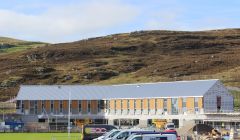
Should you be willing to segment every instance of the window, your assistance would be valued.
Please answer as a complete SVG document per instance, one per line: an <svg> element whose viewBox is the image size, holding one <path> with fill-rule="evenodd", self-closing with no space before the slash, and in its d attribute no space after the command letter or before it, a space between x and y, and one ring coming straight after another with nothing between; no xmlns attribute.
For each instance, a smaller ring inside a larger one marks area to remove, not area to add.
<svg viewBox="0 0 240 140"><path fill-rule="evenodd" d="M138 136L132 139L133 140L142 140L142 136Z"/></svg>
<svg viewBox="0 0 240 140"><path fill-rule="evenodd" d="M200 98L195 97L194 100L194 106L195 108L198 107L198 99Z"/></svg>
<svg viewBox="0 0 240 140"><path fill-rule="evenodd" d="M63 101L60 101L60 108L59 106L60 110L60 113L64 112L63 111Z"/></svg>
<svg viewBox="0 0 240 140"><path fill-rule="evenodd" d="M50 107L51 109L52 114L54 111L54 101L53 100L50 101L51 103Z"/></svg>
<svg viewBox="0 0 240 140"><path fill-rule="evenodd" d="M121 113L122 115L123 109L123 100L120 100Z"/></svg>
<svg viewBox="0 0 240 140"><path fill-rule="evenodd" d="M164 99L163 105L165 113L167 110L167 99Z"/></svg>
<svg viewBox="0 0 240 140"><path fill-rule="evenodd" d="M100 108L101 105L99 104L101 103L99 99L98 101L97 110L99 113L101 109Z"/></svg>
<svg viewBox="0 0 240 140"><path fill-rule="evenodd" d="M19 99L16 104L16 109L20 109L21 107L21 101Z"/></svg>
<svg viewBox="0 0 240 140"><path fill-rule="evenodd" d="M134 100L134 115L136 112L136 100Z"/></svg>
<svg viewBox="0 0 240 140"><path fill-rule="evenodd" d="M33 113L38 114L38 107L37 102L39 102L35 100L34 103L34 108L35 112Z"/></svg>
<svg viewBox="0 0 240 140"><path fill-rule="evenodd" d="M143 100L141 100L141 113L143 113Z"/></svg>
<svg viewBox="0 0 240 140"><path fill-rule="evenodd" d="M148 113L150 113L150 99L147 100L148 109Z"/></svg>
<svg viewBox="0 0 240 140"><path fill-rule="evenodd" d="M91 110L91 102L90 101L86 101L88 102L88 111L90 114Z"/></svg>
<svg viewBox="0 0 240 140"><path fill-rule="evenodd" d="M131 101L127 100L127 111L128 109L127 113L129 114L130 110L130 102Z"/></svg>
<svg viewBox="0 0 240 140"><path fill-rule="evenodd" d="M80 99L78 102L78 108L79 110L77 111L82 112L82 104Z"/></svg>
<svg viewBox="0 0 240 140"><path fill-rule="evenodd" d="M45 101L42 101L42 113L45 113Z"/></svg>
<svg viewBox="0 0 240 140"><path fill-rule="evenodd" d="M117 112L116 107L116 100L114 100L114 111L116 115L116 110Z"/></svg>
<svg viewBox="0 0 240 140"><path fill-rule="evenodd" d="M186 107L186 98L183 98L182 102L182 106L183 108Z"/></svg>
<svg viewBox="0 0 240 140"><path fill-rule="evenodd" d="M72 111L72 100L70 100L70 114Z"/></svg>
<svg viewBox="0 0 240 140"><path fill-rule="evenodd" d="M159 100L155 99L155 107L154 105L155 109L156 110L157 110L158 104L157 100L158 101Z"/></svg>
<svg viewBox="0 0 240 140"><path fill-rule="evenodd" d="M24 113L24 101L21 101L22 105L21 103L21 112Z"/></svg>

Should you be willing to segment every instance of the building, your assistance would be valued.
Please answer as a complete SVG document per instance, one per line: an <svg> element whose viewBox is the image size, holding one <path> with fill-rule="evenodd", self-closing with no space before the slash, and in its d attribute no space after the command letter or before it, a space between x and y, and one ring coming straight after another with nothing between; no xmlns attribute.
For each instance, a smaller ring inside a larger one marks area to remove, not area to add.
<svg viewBox="0 0 240 140"><path fill-rule="evenodd" d="M17 98L17 113L22 114L23 120L29 121L44 122L48 120L51 122L56 122L56 118L62 121L57 122L67 122L67 116L70 112L71 116L71 120L80 121L87 119L94 123L105 123L117 125L138 125L144 127L157 121L155 120L173 121L176 125L183 126L185 121L204 121L204 119L210 119L207 114L226 113L233 112L233 97L219 80L214 79L212 80L178 81L174 82L141 83L137 84L107 85L21 85Z"/></svg>

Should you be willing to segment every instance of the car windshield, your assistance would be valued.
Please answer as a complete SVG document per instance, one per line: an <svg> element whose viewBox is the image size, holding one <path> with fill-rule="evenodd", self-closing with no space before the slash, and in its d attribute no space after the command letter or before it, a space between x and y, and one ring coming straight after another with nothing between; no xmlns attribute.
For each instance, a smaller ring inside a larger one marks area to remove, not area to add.
<svg viewBox="0 0 240 140"><path fill-rule="evenodd" d="M109 135L107 136L110 138L111 138L120 132L121 131L116 130L118 131L115 131Z"/></svg>
<svg viewBox="0 0 240 140"><path fill-rule="evenodd" d="M116 131L117 130L112 130L108 132L107 132L101 136L107 137L106 136L110 135Z"/></svg>
<svg viewBox="0 0 240 140"><path fill-rule="evenodd" d="M174 128L174 125L169 125L166 127L170 128Z"/></svg>

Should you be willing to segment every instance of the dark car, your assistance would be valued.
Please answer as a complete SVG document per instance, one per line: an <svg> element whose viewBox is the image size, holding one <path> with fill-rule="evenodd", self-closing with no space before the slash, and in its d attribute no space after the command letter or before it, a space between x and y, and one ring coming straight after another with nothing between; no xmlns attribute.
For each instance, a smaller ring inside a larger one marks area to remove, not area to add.
<svg viewBox="0 0 240 140"><path fill-rule="evenodd" d="M118 129L115 126L102 124L91 124L87 125L84 125L83 130L83 140L91 140L100 136L107 132L111 131L113 129Z"/></svg>

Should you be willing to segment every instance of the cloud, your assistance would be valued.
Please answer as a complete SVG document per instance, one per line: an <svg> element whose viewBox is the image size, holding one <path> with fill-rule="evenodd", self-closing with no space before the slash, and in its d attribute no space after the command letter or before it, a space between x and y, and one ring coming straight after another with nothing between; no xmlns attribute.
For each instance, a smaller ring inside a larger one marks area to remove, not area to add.
<svg viewBox="0 0 240 140"><path fill-rule="evenodd" d="M54 6L41 12L37 14L33 14L21 12L17 12L12 10L6 10L0 9L0 35L13 36L17 38L25 39L36 40L51 42L63 42L71 40L71 41L94 35L96 35L100 32L106 29L113 28L129 23L137 17L138 13L138 9L132 5L126 4L116 0L103 0L105 1L90 0L89 2L81 3L70 4L62 6Z"/></svg>

